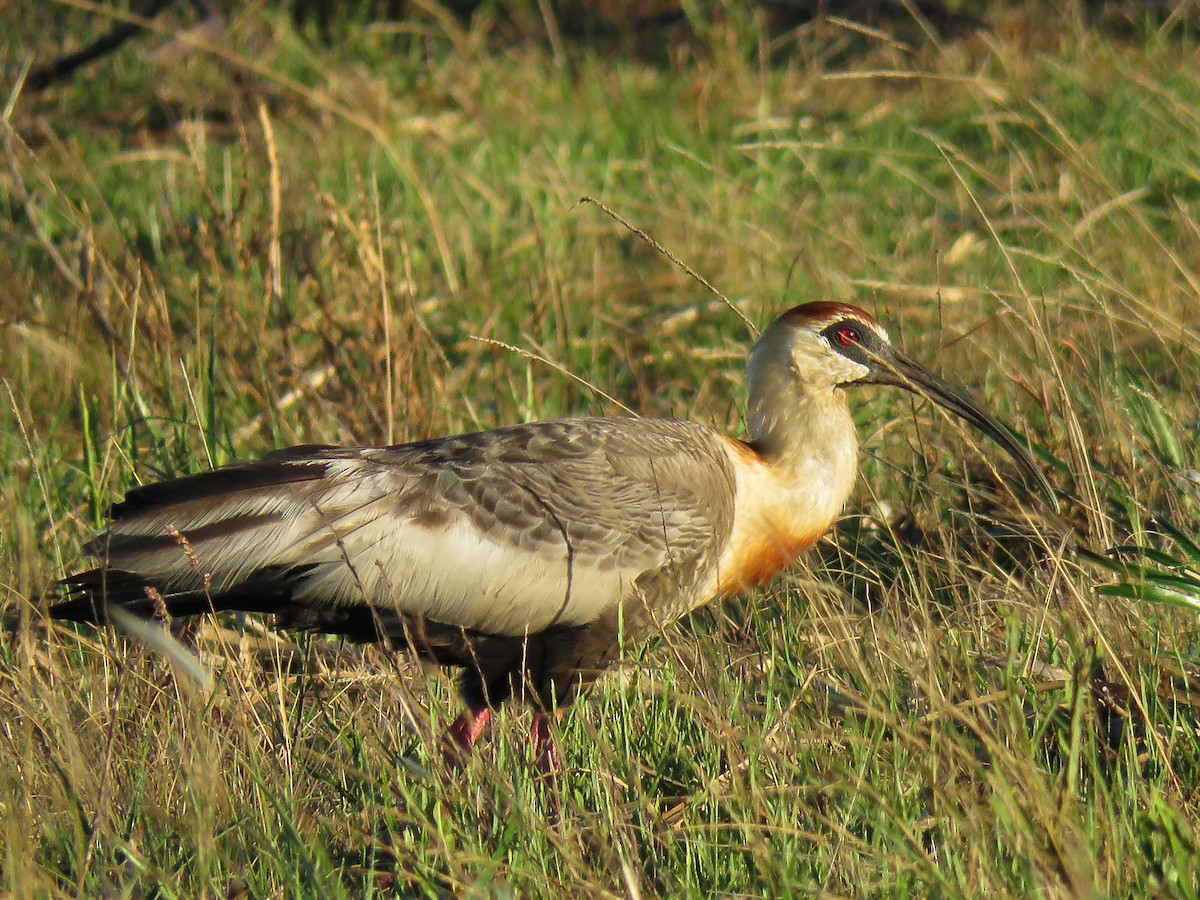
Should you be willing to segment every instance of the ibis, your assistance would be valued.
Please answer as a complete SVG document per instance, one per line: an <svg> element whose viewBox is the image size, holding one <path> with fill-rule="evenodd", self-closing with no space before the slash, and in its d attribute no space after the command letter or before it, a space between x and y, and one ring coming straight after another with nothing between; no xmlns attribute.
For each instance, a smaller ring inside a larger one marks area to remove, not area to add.
<svg viewBox="0 0 1200 900"><path fill-rule="evenodd" d="M64 579L50 613L59 619L105 624L114 606L141 617L182 617L231 610L270 615L276 626L407 648L422 658L457 669L465 711L448 730L446 747L459 755L471 751L495 710L511 698L531 707L535 763L549 773L562 767L554 739L554 718L617 658L621 642L640 642L706 603L748 591L781 573L825 534L839 516L855 482L859 450L845 389L862 384L893 385L927 397L984 433L1011 456L1026 483L1053 497L1053 490L1021 441L965 393L900 352L876 318L854 305L811 301L783 313L763 333L749 354L746 438L738 439L696 422L662 418L575 417L391 446L300 446L215 470L133 488L111 511L107 528L86 547L96 564Z"/></svg>

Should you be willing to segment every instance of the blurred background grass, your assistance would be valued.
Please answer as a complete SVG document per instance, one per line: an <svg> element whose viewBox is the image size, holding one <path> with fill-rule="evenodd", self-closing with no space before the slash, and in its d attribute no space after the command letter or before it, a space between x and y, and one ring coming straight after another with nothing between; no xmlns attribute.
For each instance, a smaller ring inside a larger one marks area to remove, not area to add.
<svg viewBox="0 0 1200 900"><path fill-rule="evenodd" d="M1198 659L1195 613L1095 592L1146 573L1081 565L1070 546L1149 548L1159 570L1186 583L1197 513L1200 78L1193 6L947 4L955 20L867 2L812 18L800 5L546 3L480 4L228 5L224 27L188 52L174 35L196 23L188 6L171 7L133 42L46 91L22 91L22 73L112 28L115 12L83 2L22 4L0 40L6 75L0 175L0 572L8 629L0 643L0 886L16 895L811 895L1197 896ZM739 432L748 328L724 304L581 196L600 198L715 283L759 327L795 302L830 297L872 309L910 353L974 392L1028 437L1066 497L1061 522L1026 508L996 481L1005 461L909 397L863 391L852 397L864 445L863 478L838 532L792 574L756 594L700 613L626 659L564 722L566 774L557 786L538 783L525 744L526 720L509 713L461 778L422 773L455 702L446 679L373 649L207 624L197 640L216 689L200 689L147 649L112 634L48 626L38 599L127 486L302 442L391 442L572 413L620 413L591 384L639 414L689 417Z"/></svg>

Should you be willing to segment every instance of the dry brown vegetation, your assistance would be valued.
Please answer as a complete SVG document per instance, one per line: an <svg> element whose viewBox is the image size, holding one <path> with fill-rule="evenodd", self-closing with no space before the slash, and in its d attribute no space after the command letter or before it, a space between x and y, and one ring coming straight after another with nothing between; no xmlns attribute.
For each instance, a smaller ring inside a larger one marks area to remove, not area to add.
<svg viewBox="0 0 1200 900"><path fill-rule="evenodd" d="M13 80L0 130L0 397L0 567L8 629L0 644L0 886L16 895L554 895L1197 896L1197 624L1194 611L1097 594L1114 576L1075 557L1072 547L1156 547L1186 581L1187 550L1151 518L1198 535L1200 89L1194 36L1179 24L1113 36L1030 8L971 40L887 39L824 21L770 38L752 18L699 22L690 52L657 62L540 35L496 46L487 20L427 15L394 27L350 20L330 42L269 7L245 4L220 43L163 68L142 50L121 53L53 92L25 96ZM893 395L856 395L864 474L843 525L805 565L767 590L700 614L629 657L563 724L567 775L552 787L534 777L520 716L505 716L481 756L456 780L439 776L431 736L454 710L449 683L395 655L210 621L196 637L208 688L135 640L49 624L40 598L126 486L299 442L389 442L570 413L634 411L739 426L747 329L731 309L580 196L600 197L720 287L755 324L800 300L830 297L874 309L913 355L967 386L1027 436L1065 497L1061 517L1039 511L1003 487L1004 461L925 407ZM103 26L74 4L42 9L2 39L11 71Z"/></svg>

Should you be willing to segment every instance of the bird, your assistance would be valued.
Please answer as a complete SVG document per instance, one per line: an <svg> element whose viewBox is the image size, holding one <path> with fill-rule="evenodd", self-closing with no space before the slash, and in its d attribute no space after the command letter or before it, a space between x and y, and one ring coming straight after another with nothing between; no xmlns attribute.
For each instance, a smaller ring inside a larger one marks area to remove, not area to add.
<svg viewBox="0 0 1200 900"><path fill-rule="evenodd" d="M563 770L553 728L565 709L617 659L622 643L641 643L704 604L747 592L782 573L836 523L857 479L859 447L845 389L858 385L893 385L926 397L987 435L1014 460L1026 486L1054 499L1054 490L1021 441L966 393L903 354L874 316L853 305L826 300L803 303L779 315L749 352L744 439L687 419L632 417L570 417L391 446L298 446L210 471L135 487L109 511L107 527L84 548L96 564L61 580L48 613L56 619L108 625L115 607L139 617L169 619L229 610L270 615L278 628L334 634L356 642L380 642L457 671L464 711L442 736L447 759L466 759L496 711L509 699L532 708L531 743L537 769L552 776Z"/></svg>

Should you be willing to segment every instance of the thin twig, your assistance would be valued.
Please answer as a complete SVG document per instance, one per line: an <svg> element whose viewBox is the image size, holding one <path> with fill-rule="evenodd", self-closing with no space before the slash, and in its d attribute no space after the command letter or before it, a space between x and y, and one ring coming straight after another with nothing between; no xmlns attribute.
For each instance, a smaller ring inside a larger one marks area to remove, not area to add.
<svg viewBox="0 0 1200 900"><path fill-rule="evenodd" d="M759 335L759 330L745 314L733 304L731 300L707 280L642 229L634 225L600 201L584 195L575 205L588 204L597 206L600 210L647 243L707 289L717 297L744 322L755 338Z"/></svg>
<svg viewBox="0 0 1200 900"><path fill-rule="evenodd" d="M45 66L40 67L31 72L26 80L26 88L32 92L42 91L55 82L65 79L81 67L114 51L139 32L148 29L149 24L172 0L148 0L136 13L123 15L115 12L108 13L115 18L123 18L112 29L82 49L60 57Z"/></svg>
<svg viewBox="0 0 1200 900"><path fill-rule="evenodd" d="M472 340L498 347L520 355L524 358L545 364L574 380L618 407L632 416L639 416L636 412L609 394L580 376L576 375L564 366L546 357L533 352L496 339L473 335L469 335Z"/></svg>

